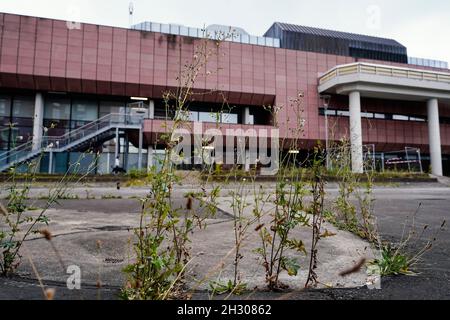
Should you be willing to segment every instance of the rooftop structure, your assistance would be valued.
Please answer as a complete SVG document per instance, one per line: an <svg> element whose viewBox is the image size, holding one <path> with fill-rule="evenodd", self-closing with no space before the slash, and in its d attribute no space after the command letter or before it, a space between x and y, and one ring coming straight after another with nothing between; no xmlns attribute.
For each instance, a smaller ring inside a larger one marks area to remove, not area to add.
<svg viewBox="0 0 450 320"><path fill-rule="evenodd" d="M185 36L197 38L205 38L207 37L213 39L223 38L223 35L231 34L224 40L228 41L247 44L280 48L280 39L269 37L262 37L250 35L241 28L228 26L214 25L209 26L203 29L174 24L166 24L147 21L132 26L132 29L136 30L154 32L166 34Z"/></svg>
<svg viewBox="0 0 450 320"><path fill-rule="evenodd" d="M329 30L290 24L285 23L275 22L264 35L267 37L279 38L281 48L340 55L348 56L356 58L362 58L403 63L407 63L407 48L395 40L350 33Z"/></svg>

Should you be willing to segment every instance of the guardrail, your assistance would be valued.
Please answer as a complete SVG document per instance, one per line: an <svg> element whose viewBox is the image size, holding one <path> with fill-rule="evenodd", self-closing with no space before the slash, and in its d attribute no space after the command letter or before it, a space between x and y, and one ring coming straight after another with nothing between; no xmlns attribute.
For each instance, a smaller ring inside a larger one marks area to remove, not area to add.
<svg viewBox="0 0 450 320"><path fill-rule="evenodd" d="M40 153L43 150L57 152L62 151L70 145L80 140L80 142L86 138L106 130L108 128L116 126L141 126L144 118L140 115L135 115L116 113L107 115L60 136L44 136L39 142L30 141L6 152L0 156L0 164L4 163L3 165L17 161L28 156L32 158L36 154ZM38 143L38 147L34 146Z"/></svg>
<svg viewBox="0 0 450 320"><path fill-rule="evenodd" d="M337 77L353 74L367 74L393 77L427 81L432 81L446 83L450 83L450 73L438 72L416 69L397 67L364 63L352 63L354 64L349 64L337 66L320 76L319 81L320 85Z"/></svg>
<svg viewBox="0 0 450 320"><path fill-rule="evenodd" d="M135 30L153 32L161 33L165 34L185 36L199 38L207 38L216 40L221 39L224 35L220 35L213 31L183 26L151 22L147 21L132 26L131 29ZM276 38L253 36L245 34L234 34L230 37L224 40L228 41L263 46L279 48L280 46L280 39ZM231 34L232 30L230 30Z"/></svg>

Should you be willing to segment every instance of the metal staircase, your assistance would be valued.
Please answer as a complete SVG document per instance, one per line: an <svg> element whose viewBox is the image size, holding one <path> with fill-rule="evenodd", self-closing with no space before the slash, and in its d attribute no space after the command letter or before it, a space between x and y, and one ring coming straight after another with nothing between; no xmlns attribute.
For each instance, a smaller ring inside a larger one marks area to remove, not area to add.
<svg viewBox="0 0 450 320"><path fill-rule="evenodd" d="M118 130L139 130L141 138L143 125L143 115L117 114L109 114L105 116L76 129L71 131L64 135L56 137L49 136L45 136L38 142L30 141L11 150L0 156L0 172L5 171L12 167L33 159L44 153L50 153L52 157L54 153L73 151L86 150L95 143L100 144L113 138L118 132Z"/></svg>

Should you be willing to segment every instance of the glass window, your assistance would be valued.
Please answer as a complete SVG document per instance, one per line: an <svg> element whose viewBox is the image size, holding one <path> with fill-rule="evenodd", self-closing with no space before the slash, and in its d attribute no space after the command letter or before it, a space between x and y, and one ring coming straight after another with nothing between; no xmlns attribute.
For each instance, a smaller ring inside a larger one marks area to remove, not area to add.
<svg viewBox="0 0 450 320"><path fill-rule="evenodd" d="M72 106L72 120L75 120L88 122L96 120L98 117L98 105L96 101L86 101L74 100Z"/></svg>
<svg viewBox="0 0 450 320"><path fill-rule="evenodd" d="M323 115L325 115L325 114L329 116L335 116L336 114L336 110L332 110L328 109L325 111L323 108L324 112L323 110Z"/></svg>
<svg viewBox="0 0 450 320"><path fill-rule="evenodd" d="M196 122L200 121L199 120L199 112L195 111L190 111L189 114L189 121Z"/></svg>
<svg viewBox="0 0 450 320"><path fill-rule="evenodd" d="M44 114L44 118L47 119L53 119L70 120L70 100L65 98L49 98L45 100Z"/></svg>
<svg viewBox="0 0 450 320"><path fill-rule="evenodd" d="M61 136L69 132L70 125L70 121L68 120L48 119L44 119L44 127L48 129L47 135L50 136Z"/></svg>
<svg viewBox="0 0 450 320"><path fill-rule="evenodd" d="M28 142L32 139L33 131L32 127L12 127L11 130L11 143L13 146Z"/></svg>
<svg viewBox="0 0 450 320"><path fill-rule="evenodd" d="M374 116L374 114L372 113L366 112L362 112L361 115L361 117L368 118L373 118Z"/></svg>
<svg viewBox="0 0 450 320"><path fill-rule="evenodd" d="M69 163L67 171L74 174L82 174L95 173L96 159L96 154L85 154L77 152L71 152L69 156Z"/></svg>
<svg viewBox="0 0 450 320"><path fill-rule="evenodd" d="M234 124L238 124L238 116L237 114L225 113L223 114L222 115L222 123Z"/></svg>
<svg viewBox="0 0 450 320"><path fill-rule="evenodd" d="M255 124L255 119L254 115L251 115L250 113L248 121L248 123L246 124L253 125Z"/></svg>
<svg viewBox="0 0 450 320"><path fill-rule="evenodd" d="M10 98L7 96L0 95L0 117L9 117L10 115Z"/></svg>
<svg viewBox="0 0 450 320"><path fill-rule="evenodd" d="M166 34L170 33L170 25L165 24L161 24L161 33L166 33Z"/></svg>
<svg viewBox="0 0 450 320"><path fill-rule="evenodd" d="M99 114L99 118L100 118L112 113L115 114L125 114L126 108L125 103L120 101L101 101L100 104Z"/></svg>
<svg viewBox="0 0 450 320"><path fill-rule="evenodd" d="M199 122L217 122L218 120L218 115L217 113L207 112L199 112Z"/></svg>
<svg viewBox="0 0 450 320"><path fill-rule="evenodd" d="M0 145L2 146L6 146L6 149L8 144L9 139L9 135L10 131L9 127L4 127L0 128Z"/></svg>
<svg viewBox="0 0 450 320"><path fill-rule="evenodd" d="M62 174L67 172L68 155L69 154L65 152L63 153L54 153L53 157L53 172L59 174L57 173ZM48 172L49 170L49 153L45 153L41 161L40 171L43 172Z"/></svg>
<svg viewBox="0 0 450 320"><path fill-rule="evenodd" d="M244 43L250 43L250 37L247 35L242 34L241 37L241 42Z"/></svg>
<svg viewBox="0 0 450 320"><path fill-rule="evenodd" d="M374 115L375 119L385 119L386 118L384 114L376 113Z"/></svg>
<svg viewBox="0 0 450 320"><path fill-rule="evenodd" d="M409 117L408 116L400 115L393 115L392 119L395 120L404 121L408 121L409 119Z"/></svg>
<svg viewBox="0 0 450 320"><path fill-rule="evenodd" d="M344 116L348 117L350 115L349 111L339 111L338 109L337 114L339 116Z"/></svg>
<svg viewBox="0 0 450 320"><path fill-rule="evenodd" d="M19 96L14 98L13 103L12 113L14 117L18 117L27 118L27 117L32 118L34 117L34 107L35 101L34 97L30 96Z"/></svg>
<svg viewBox="0 0 450 320"><path fill-rule="evenodd" d="M425 122L425 118L419 117L410 117L410 121L412 121Z"/></svg>

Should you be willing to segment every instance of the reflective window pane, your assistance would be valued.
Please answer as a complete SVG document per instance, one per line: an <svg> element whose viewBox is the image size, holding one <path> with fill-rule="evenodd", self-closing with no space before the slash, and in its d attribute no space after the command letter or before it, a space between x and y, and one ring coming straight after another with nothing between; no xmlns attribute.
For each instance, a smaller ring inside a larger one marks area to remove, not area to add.
<svg viewBox="0 0 450 320"><path fill-rule="evenodd" d="M199 122L218 122L218 118L219 114L215 113L207 112L199 112Z"/></svg>
<svg viewBox="0 0 450 320"><path fill-rule="evenodd" d="M35 101L34 97L30 96L19 96L14 98L13 102L12 115L15 117L20 117L24 118L28 117L33 118L34 116L34 105Z"/></svg>
<svg viewBox="0 0 450 320"><path fill-rule="evenodd" d="M222 123L234 124L238 124L238 116L237 114L233 114L226 113L222 114Z"/></svg>
<svg viewBox="0 0 450 320"><path fill-rule="evenodd" d="M85 121L89 122L97 119L98 117L98 105L96 101L86 101L74 100L72 104L72 120L78 120Z"/></svg>
<svg viewBox="0 0 450 320"><path fill-rule="evenodd" d="M65 98L49 98L45 100L44 114L44 118L47 119L53 119L70 120L70 100Z"/></svg>
<svg viewBox="0 0 450 320"><path fill-rule="evenodd" d="M100 118L105 116L109 114L125 114L126 109L125 104L124 102L118 101L101 101L100 103L99 116Z"/></svg>
<svg viewBox="0 0 450 320"><path fill-rule="evenodd" d="M9 117L10 115L10 99L8 96L0 95L0 117Z"/></svg>
<svg viewBox="0 0 450 320"><path fill-rule="evenodd" d="M350 115L349 111L339 111L338 109L337 114L339 116L348 116Z"/></svg>
<svg viewBox="0 0 450 320"><path fill-rule="evenodd" d="M194 111L190 111L189 114L189 121L196 122L200 121L199 120L199 112Z"/></svg>
<svg viewBox="0 0 450 320"><path fill-rule="evenodd" d="M393 115L392 119L394 120L407 121L409 120L409 117L408 116L400 115Z"/></svg>

